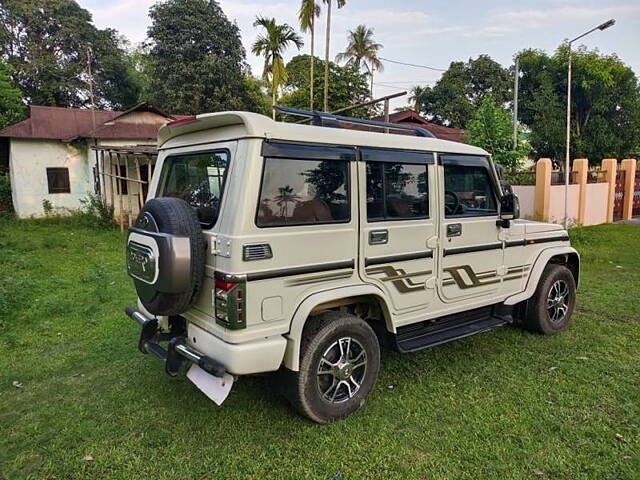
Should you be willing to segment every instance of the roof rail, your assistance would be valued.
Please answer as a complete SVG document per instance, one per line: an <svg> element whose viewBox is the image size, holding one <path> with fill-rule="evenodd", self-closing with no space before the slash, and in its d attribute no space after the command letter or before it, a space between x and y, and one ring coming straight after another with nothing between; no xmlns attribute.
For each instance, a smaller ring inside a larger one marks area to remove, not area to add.
<svg viewBox="0 0 640 480"><path fill-rule="evenodd" d="M428 130L424 128L406 125L378 121L345 116L337 115L320 111L312 111L280 106L272 107L277 111L284 114L307 117L312 119L312 124L318 126L324 126L336 128L340 128L340 122L351 123L351 124L372 126L382 128L394 130L401 130L412 131L418 136L435 138L435 135Z"/></svg>

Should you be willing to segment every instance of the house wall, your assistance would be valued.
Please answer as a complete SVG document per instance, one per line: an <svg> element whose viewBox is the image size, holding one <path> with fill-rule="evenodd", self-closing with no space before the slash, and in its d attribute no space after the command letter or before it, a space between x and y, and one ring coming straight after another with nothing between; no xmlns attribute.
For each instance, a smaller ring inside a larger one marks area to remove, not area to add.
<svg viewBox="0 0 640 480"><path fill-rule="evenodd" d="M70 144L54 140L11 138L10 143L10 172L12 188L12 198L16 215L21 218L44 216L43 201L48 200L53 205L55 213L63 213L69 210L78 209L81 205L80 200L93 190L91 167L88 161L88 148L86 142L78 142ZM69 169L70 193L61 193L49 194L46 167L65 167Z"/></svg>
<svg viewBox="0 0 640 480"><path fill-rule="evenodd" d="M565 205L565 185L551 185L550 189L549 212L549 221L553 223L562 223L564 219ZM580 185L577 185L569 185L568 191L567 214L569 221L573 224L578 224L578 216L580 189Z"/></svg>

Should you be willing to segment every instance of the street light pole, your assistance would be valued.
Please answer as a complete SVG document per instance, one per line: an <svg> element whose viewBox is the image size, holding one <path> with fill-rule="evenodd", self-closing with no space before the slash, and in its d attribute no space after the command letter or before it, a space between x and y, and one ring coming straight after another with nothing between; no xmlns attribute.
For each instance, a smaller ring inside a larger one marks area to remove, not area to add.
<svg viewBox="0 0 640 480"><path fill-rule="evenodd" d="M564 214L564 228L567 229L568 225L568 197L569 181L570 159L570 144L571 110L571 92L572 70L572 43L597 30L602 31L614 25L616 20L611 19L576 37L568 42L569 53L568 58L567 99L566 137L565 177Z"/></svg>

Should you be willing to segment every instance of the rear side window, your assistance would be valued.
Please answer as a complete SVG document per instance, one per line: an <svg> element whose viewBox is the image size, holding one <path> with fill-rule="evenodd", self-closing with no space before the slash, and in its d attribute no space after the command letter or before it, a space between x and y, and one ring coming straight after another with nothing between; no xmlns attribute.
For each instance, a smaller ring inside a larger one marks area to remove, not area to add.
<svg viewBox="0 0 640 480"><path fill-rule="evenodd" d="M379 221L383 220L427 218L429 214L428 207L427 165L415 164L368 162L366 166L367 174L367 220L372 221Z"/></svg>
<svg viewBox="0 0 640 480"><path fill-rule="evenodd" d="M206 227L211 227L216 223L223 194L229 161L229 155L227 151L216 151L214 152L203 152L181 155L173 155L166 158L164 163L159 196L164 197L173 197L183 199L195 209L201 223Z"/></svg>
<svg viewBox="0 0 640 480"><path fill-rule="evenodd" d="M259 227L318 224L349 222L350 216L348 161L334 160L322 161L267 157L264 161L263 173L256 222Z"/></svg>

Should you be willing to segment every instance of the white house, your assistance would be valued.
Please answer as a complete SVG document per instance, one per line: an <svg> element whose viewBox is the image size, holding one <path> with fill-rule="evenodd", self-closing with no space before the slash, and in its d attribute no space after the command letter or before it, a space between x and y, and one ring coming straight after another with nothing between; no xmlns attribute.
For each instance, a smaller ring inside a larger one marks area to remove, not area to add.
<svg viewBox="0 0 640 480"><path fill-rule="evenodd" d="M148 104L141 104L124 112L40 106L31 106L29 118L0 131L0 151L7 151L14 209L18 217L42 216L45 212L43 204L51 205L55 211L63 212L81 207L81 200L89 193L96 193L115 206L117 217L119 211L131 216L136 213L146 193L146 182L155 162L156 141L158 129L165 123L182 117L167 114ZM137 192L141 186L144 194Z"/></svg>

